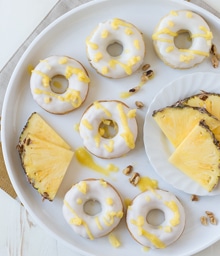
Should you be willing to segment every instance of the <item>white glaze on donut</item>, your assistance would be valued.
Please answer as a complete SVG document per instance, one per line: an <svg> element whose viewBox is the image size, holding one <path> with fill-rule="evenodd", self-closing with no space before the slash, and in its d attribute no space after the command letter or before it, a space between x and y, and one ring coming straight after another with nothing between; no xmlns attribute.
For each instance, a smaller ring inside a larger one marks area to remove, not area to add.
<svg viewBox="0 0 220 256"><path fill-rule="evenodd" d="M183 10L178 11L171 11L168 15L161 19L160 23L155 30L152 38L154 42L154 46L159 57L168 65L172 67L181 69L190 68L204 60L204 58L208 57L211 46L212 39L213 37L209 27L205 20L199 15L191 11ZM175 44L174 39L181 31L185 31L190 34L191 42L191 46L187 49L181 49L177 48Z"/></svg>
<svg viewBox="0 0 220 256"><path fill-rule="evenodd" d="M102 180L90 179L92 180L85 180L81 181L73 186L66 194L64 198L63 207L63 213L64 217L67 222L76 233L85 238L88 238L92 240L106 235L116 228L120 221L123 216L123 205L120 197L116 190L106 181ZM85 212L84 207L85 203L91 200L94 200L100 203L101 207L101 211L93 216L90 215Z"/></svg>
<svg viewBox="0 0 220 256"><path fill-rule="evenodd" d="M89 85L90 80L86 71L84 67L77 61L71 58L64 56L51 56L39 62L39 63L32 72L30 83L31 90L34 100L44 109L49 112L56 114L63 114L71 111L81 106L87 96ZM55 93L51 88L51 79L56 76L63 76L68 82L68 87L66 91L62 93Z"/></svg>
<svg viewBox="0 0 220 256"><path fill-rule="evenodd" d="M144 246L152 248L159 248L161 249L166 247L172 243L177 240L182 233L185 225L185 212L183 207L177 198L171 193L166 191L160 190L154 190L150 191L147 191L140 194L133 200L132 204L128 207L126 220L128 229L135 240ZM164 213L164 222L157 226L152 225L147 222L147 216L150 211L155 209L160 210Z"/></svg>
<svg viewBox="0 0 220 256"><path fill-rule="evenodd" d="M81 119L79 127L80 136L82 137L84 145L91 153L99 157L104 158L114 158L119 157L125 154L135 147L135 143L137 136L138 128L137 130L136 113L136 109L131 109L123 103L119 101L96 101L86 110ZM117 126L117 132L115 136L111 138L106 138L101 135L100 128L100 124L105 120L112 120Z"/></svg>
<svg viewBox="0 0 220 256"><path fill-rule="evenodd" d="M120 19L114 18L101 23L98 26L92 34L88 37L86 42L87 46L87 53L89 60L91 64L97 71L99 73L107 77L114 78L119 78L124 77L130 75L136 71L140 66L142 64L145 53L145 46L142 34L139 31L133 24L127 22ZM108 53L107 49L109 45L114 43L118 43L122 45L123 49L122 53L118 56L112 56Z"/></svg>

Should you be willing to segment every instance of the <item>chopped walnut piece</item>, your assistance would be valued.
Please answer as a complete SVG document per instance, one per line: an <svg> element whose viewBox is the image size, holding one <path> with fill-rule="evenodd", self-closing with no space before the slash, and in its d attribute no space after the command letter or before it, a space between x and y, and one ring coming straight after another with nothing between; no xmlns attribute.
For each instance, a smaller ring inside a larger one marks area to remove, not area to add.
<svg viewBox="0 0 220 256"><path fill-rule="evenodd" d="M219 61L217 57L215 56L217 55L213 55L211 59L212 64L214 68L217 68L219 65Z"/></svg>
<svg viewBox="0 0 220 256"><path fill-rule="evenodd" d="M199 201L199 197L196 195L191 195L191 200L194 201Z"/></svg>
<svg viewBox="0 0 220 256"><path fill-rule="evenodd" d="M125 175L129 175L132 171L133 170L133 166L132 165L128 165L123 171L123 172Z"/></svg>
<svg viewBox="0 0 220 256"><path fill-rule="evenodd" d="M144 106L143 102L139 101L136 101L135 104L137 107L139 109L143 107L144 107Z"/></svg>
<svg viewBox="0 0 220 256"><path fill-rule="evenodd" d="M140 180L140 174L136 172L135 172L129 180L132 185L136 186Z"/></svg>
<svg viewBox="0 0 220 256"><path fill-rule="evenodd" d="M142 68L143 71L147 71L150 67L150 64L145 64Z"/></svg>
<svg viewBox="0 0 220 256"><path fill-rule="evenodd" d="M213 225L217 225L217 219L215 217L214 213L209 211L207 211L205 212L208 217L211 224Z"/></svg>
<svg viewBox="0 0 220 256"><path fill-rule="evenodd" d="M201 224L205 226L209 225L208 224L207 217L205 216L201 216L200 219Z"/></svg>

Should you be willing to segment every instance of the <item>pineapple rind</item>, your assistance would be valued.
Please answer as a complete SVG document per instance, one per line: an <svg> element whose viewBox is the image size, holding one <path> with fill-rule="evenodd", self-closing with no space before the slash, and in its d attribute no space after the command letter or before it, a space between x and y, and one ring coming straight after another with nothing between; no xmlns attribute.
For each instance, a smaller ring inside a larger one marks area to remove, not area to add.
<svg viewBox="0 0 220 256"><path fill-rule="evenodd" d="M198 124L200 120L204 119L207 123L210 128L213 132L218 140L220 140L220 121L203 108L194 107L182 105L176 106L169 106L159 110L153 112L153 117L156 122L171 143L175 148L178 146L194 127Z"/></svg>
<svg viewBox="0 0 220 256"><path fill-rule="evenodd" d="M186 98L180 101L180 103L185 105L197 107L203 107L210 113L218 119L220 120L220 94L215 93L205 92L204 91L202 92Z"/></svg>
<svg viewBox="0 0 220 256"><path fill-rule="evenodd" d="M56 145L63 147L67 149L71 149L70 145L63 140L63 138L56 133L54 129L46 122L45 121L38 113L35 112L31 114L26 123L25 127L24 127L19 139L19 143L23 143L22 142L26 137L29 133L33 134L40 138L40 139L48 141Z"/></svg>
<svg viewBox="0 0 220 256"><path fill-rule="evenodd" d="M22 151L20 153L22 164L29 181L36 190L45 198L51 201L53 200L59 188L64 176L71 161L74 153L70 150L53 144L44 140L40 139L32 134L27 134L25 141L21 146Z"/></svg>
<svg viewBox="0 0 220 256"><path fill-rule="evenodd" d="M207 125L204 120L198 123L182 142L176 149L170 157L168 161L180 170L203 187L205 189L210 193L218 183L219 178L220 174L220 169L219 165L220 161L220 150L219 143Z"/></svg>

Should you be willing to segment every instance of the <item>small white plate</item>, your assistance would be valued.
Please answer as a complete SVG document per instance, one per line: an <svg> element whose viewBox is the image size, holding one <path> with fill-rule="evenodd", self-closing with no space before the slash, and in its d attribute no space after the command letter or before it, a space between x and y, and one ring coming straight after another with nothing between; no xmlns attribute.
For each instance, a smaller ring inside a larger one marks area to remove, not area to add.
<svg viewBox="0 0 220 256"><path fill-rule="evenodd" d="M206 191L206 190L179 170L168 161L169 156L171 155L174 149L164 134L154 120L152 116L153 111L172 105L176 102L190 96L197 94L203 90L209 92L220 93L220 89L219 85L220 75L212 73L197 73L187 75L172 82L158 93L150 105L145 119L144 130L144 141L146 152L152 165L157 173L167 182L176 188L190 194L201 195L201 196L208 195L216 195L220 194L220 184L211 192Z"/></svg>

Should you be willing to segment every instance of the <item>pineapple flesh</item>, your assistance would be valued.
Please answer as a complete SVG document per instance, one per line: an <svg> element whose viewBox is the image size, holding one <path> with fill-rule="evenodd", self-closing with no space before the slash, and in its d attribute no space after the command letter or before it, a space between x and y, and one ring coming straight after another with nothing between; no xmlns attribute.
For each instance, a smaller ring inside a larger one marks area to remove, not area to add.
<svg viewBox="0 0 220 256"><path fill-rule="evenodd" d="M47 124L37 113L33 113L28 120L20 136L19 141L17 148L20 156L22 165L25 172L28 180L37 191L41 194L43 198L48 200L53 201L55 197L63 179L71 161L74 153L70 148L70 146L54 131L52 127Z"/></svg>
<svg viewBox="0 0 220 256"><path fill-rule="evenodd" d="M220 174L220 168L219 164L220 160L220 148L219 141L215 137L209 127L203 119L193 129L177 148L169 158L169 162L171 163L180 170L200 185L209 192L213 190L218 183L219 178Z"/></svg>
<svg viewBox="0 0 220 256"><path fill-rule="evenodd" d="M50 142L56 145L63 147L67 149L71 149L70 145L67 144L55 131L38 113L34 112L29 118L25 126L19 139L19 143L23 143L22 142L26 137L28 134L29 133L37 135L37 137Z"/></svg>
<svg viewBox="0 0 220 256"><path fill-rule="evenodd" d="M204 119L207 123L207 124L215 135L218 140L220 140L220 121L215 117L210 114L206 109L197 107L193 107L179 104L179 105L165 107L165 108L154 111L152 115L155 121L171 143L175 148L179 145L192 129L198 124L200 120Z"/></svg>
<svg viewBox="0 0 220 256"><path fill-rule="evenodd" d="M186 105L196 107L203 107L210 113L218 119L220 120L220 94L206 92L202 91L201 93L197 94L180 101L180 103Z"/></svg>

